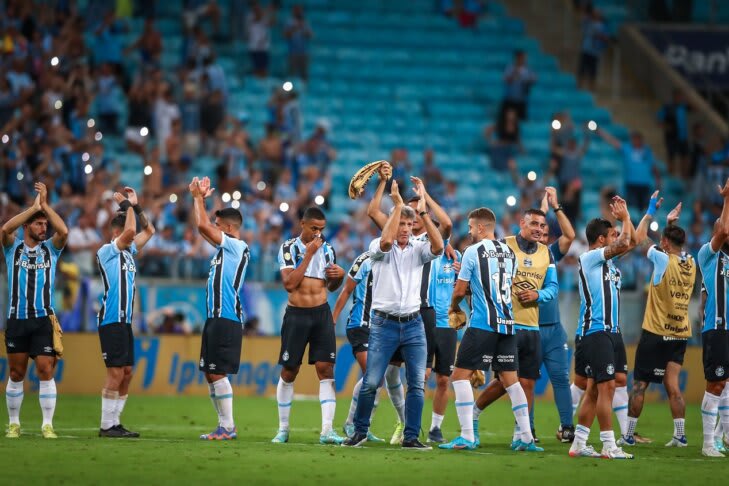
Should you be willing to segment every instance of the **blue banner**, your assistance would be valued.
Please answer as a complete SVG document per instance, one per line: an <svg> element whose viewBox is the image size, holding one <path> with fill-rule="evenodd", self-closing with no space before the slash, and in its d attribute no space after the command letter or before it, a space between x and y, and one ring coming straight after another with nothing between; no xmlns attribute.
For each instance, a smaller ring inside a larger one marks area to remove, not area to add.
<svg viewBox="0 0 729 486"><path fill-rule="evenodd" d="M712 88L729 88L729 30L717 30L674 28L642 27L641 32L665 58L669 65L681 74L698 89Z"/></svg>

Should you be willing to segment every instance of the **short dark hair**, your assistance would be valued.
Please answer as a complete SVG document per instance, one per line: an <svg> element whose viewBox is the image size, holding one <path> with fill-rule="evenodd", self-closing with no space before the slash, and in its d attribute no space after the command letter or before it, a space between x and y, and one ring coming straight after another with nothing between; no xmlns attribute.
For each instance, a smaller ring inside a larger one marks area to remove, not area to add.
<svg viewBox="0 0 729 486"><path fill-rule="evenodd" d="M537 216L541 216L546 218L546 214L540 209L534 208L529 208L531 209L527 209L524 213L524 216L530 215Z"/></svg>
<svg viewBox="0 0 729 486"><path fill-rule="evenodd" d="M407 201L407 205L408 204L415 202L419 202L420 200L420 196L416 194L416 195L411 196Z"/></svg>
<svg viewBox="0 0 729 486"><path fill-rule="evenodd" d="M588 244L593 244L601 235L606 237L609 231L613 226L611 222L605 219L601 218L594 218L588 222L585 232Z"/></svg>
<svg viewBox="0 0 729 486"><path fill-rule="evenodd" d="M238 228L242 225L243 218L239 210L232 208L228 207L216 211L214 214L217 218L223 219L230 222L235 224Z"/></svg>
<svg viewBox="0 0 729 486"><path fill-rule="evenodd" d="M118 212L116 216L111 219L110 225L112 229L114 228L123 229L125 225L126 221L126 213L122 212Z"/></svg>
<svg viewBox="0 0 729 486"><path fill-rule="evenodd" d="M677 247L681 247L685 244L686 238L686 234L684 229L678 226L674 225L669 225L664 228L662 233L662 237L668 240L672 244Z"/></svg>
<svg viewBox="0 0 729 486"><path fill-rule="evenodd" d="M326 221L326 217L324 213L320 208L311 206L307 208L304 212L301 219L305 221L310 220L319 220Z"/></svg>
<svg viewBox="0 0 729 486"><path fill-rule="evenodd" d="M491 209L483 207L472 210L468 215L468 219L474 219L482 221L488 224L495 224L496 219L495 215Z"/></svg>
<svg viewBox="0 0 729 486"><path fill-rule="evenodd" d="M37 220L42 218L47 219L47 215L42 211L37 211L39 212L36 212L27 220L25 224L31 224Z"/></svg>

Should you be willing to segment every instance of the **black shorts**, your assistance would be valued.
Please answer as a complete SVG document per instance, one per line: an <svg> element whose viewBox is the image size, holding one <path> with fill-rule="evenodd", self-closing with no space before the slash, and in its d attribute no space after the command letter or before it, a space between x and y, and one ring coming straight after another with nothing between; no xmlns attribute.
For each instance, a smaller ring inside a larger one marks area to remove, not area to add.
<svg viewBox="0 0 729 486"><path fill-rule="evenodd" d="M635 357L634 380L652 383L662 383L664 379L667 363L672 362L682 365L687 345L687 339L659 335L643 330L640 338Z"/></svg>
<svg viewBox="0 0 729 486"><path fill-rule="evenodd" d="M203 327L199 369L206 373L218 375L231 374L237 374L239 369L243 335L243 326L240 322L224 318L208 318Z"/></svg>
<svg viewBox="0 0 729 486"><path fill-rule="evenodd" d="M107 368L133 366L134 364L134 338L131 324L127 323L116 322L99 326L98 331L101 347L102 357Z"/></svg>
<svg viewBox="0 0 729 486"><path fill-rule="evenodd" d="M301 365L305 349L309 344L309 365L318 362L335 362L336 352L335 328L331 310L327 302L317 307L305 308L287 306L284 316L281 331L281 345L278 364L289 367L297 367Z"/></svg>
<svg viewBox="0 0 729 486"><path fill-rule="evenodd" d="M540 369L542 360L541 341L540 335L538 331L530 331L521 329L517 329L516 333L517 343L518 367L518 373L520 378L536 380L540 378Z"/></svg>
<svg viewBox="0 0 729 486"><path fill-rule="evenodd" d="M353 328L346 328L346 334L347 338L352 348L353 355L362 352L367 352L368 348L369 334L369 327L365 326L361 326Z"/></svg>
<svg viewBox="0 0 729 486"><path fill-rule="evenodd" d="M517 342L516 335L507 335L475 328L469 327L464 334L456 358L456 368L471 370L481 370L488 371L493 364L493 371L514 371L518 370L517 353Z"/></svg>
<svg viewBox="0 0 729 486"><path fill-rule="evenodd" d="M451 328L437 327L434 331L434 362L432 368L438 375L450 376L454 368L458 338L457 331Z"/></svg>
<svg viewBox="0 0 729 486"><path fill-rule="evenodd" d="M28 319L19 319L9 318L6 325L5 338L6 351L8 354L19 353L28 353L33 359L37 356L55 356L56 354L53 349L53 328L49 317L40 317Z"/></svg>
<svg viewBox="0 0 729 486"><path fill-rule="evenodd" d="M702 333L703 359L705 379L710 382L718 382L727 380L729 369L729 331L725 330L711 330Z"/></svg>
<svg viewBox="0 0 729 486"><path fill-rule="evenodd" d="M424 326L426 341L427 356L426 361L426 368L433 368L434 355L435 349L435 340L436 318L435 309L432 307L421 307L420 313Z"/></svg>
<svg viewBox="0 0 729 486"><path fill-rule="evenodd" d="M578 64L578 77L583 77L583 76L592 80L596 79L599 60L600 59L596 56L585 52L581 52Z"/></svg>
<svg viewBox="0 0 729 486"><path fill-rule="evenodd" d="M615 373L627 373L627 364L625 350L621 335L616 333L610 333L606 331L600 331L595 333L582 337L579 347L580 359L582 365L584 366L579 374L585 377L594 379L598 383L613 380L615 379Z"/></svg>

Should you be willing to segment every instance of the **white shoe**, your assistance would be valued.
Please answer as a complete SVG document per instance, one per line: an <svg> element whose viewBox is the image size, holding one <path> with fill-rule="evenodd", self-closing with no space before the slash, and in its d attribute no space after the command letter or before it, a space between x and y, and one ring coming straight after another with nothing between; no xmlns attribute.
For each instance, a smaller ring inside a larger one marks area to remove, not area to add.
<svg viewBox="0 0 729 486"><path fill-rule="evenodd" d="M725 457L725 455L718 451L715 447L711 446L707 447L703 447L702 450L702 455L706 456L707 457Z"/></svg>
<svg viewBox="0 0 729 486"><path fill-rule="evenodd" d="M671 440L667 443L664 445L667 447L687 447L688 444L685 436L678 438L674 436L673 436Z"/></svg>
<svg viewBox="0 0 729 486"><path fill-rule="evenodd" d="M615 446L615 447L609 449L603 446L601 457L608 459L632 459L634 458L633 454L627 453L623 451L620 447Z"/></svg>
<svg viewBox="0 0 729 486"><path fill-rule="evenodd" d="M569 457L584 457L599 458L603 457L590 445L586 445L581 448L576 449L570 448L569 453Z"/></svg>

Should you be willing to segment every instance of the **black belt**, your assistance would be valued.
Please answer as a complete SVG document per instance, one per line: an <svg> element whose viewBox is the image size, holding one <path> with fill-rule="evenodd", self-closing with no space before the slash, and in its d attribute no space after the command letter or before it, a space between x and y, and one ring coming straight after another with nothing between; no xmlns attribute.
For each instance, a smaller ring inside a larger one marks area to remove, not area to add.
<svg viewBox="0 0 729 486"><path fill-rule="evenodd" d="M407 322L414 320L420 315L420 312L415 312L410 314L404 315L395 315L376 310L374 310L373 313L375 315L382 318L400 323Z"/></svg>

